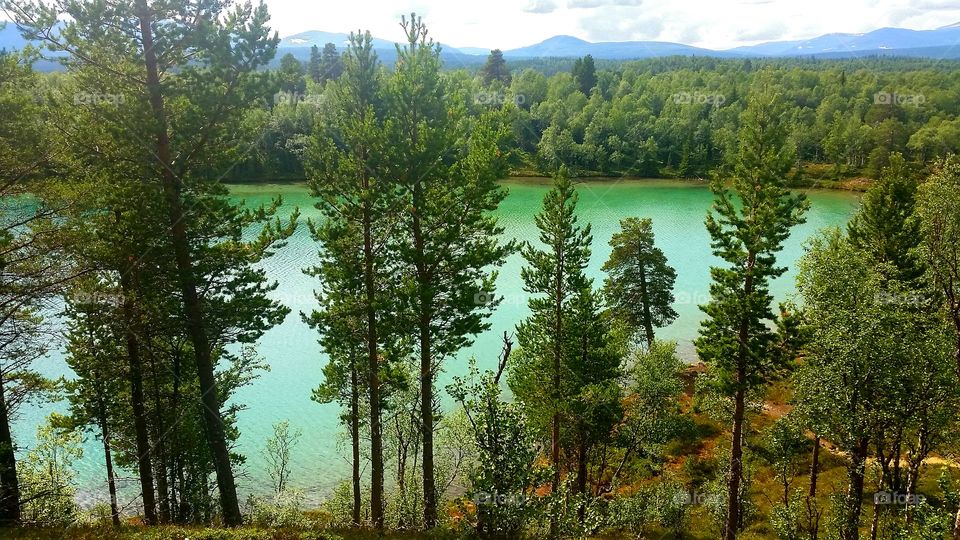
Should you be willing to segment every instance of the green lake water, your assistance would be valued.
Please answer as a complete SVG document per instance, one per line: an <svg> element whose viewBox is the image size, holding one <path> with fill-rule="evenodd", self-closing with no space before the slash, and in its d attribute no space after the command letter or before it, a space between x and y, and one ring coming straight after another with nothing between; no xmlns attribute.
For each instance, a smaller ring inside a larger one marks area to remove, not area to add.
<svg viewBox="0 0 960 540"><path fill-rule="evenodd" d="M238 392L233 401L248 406L239 416L239 450L249 458L239 472L238 484L243 493L269 491L261 451L274 423L285 419L304 432L295 451L291 485L304 490L311 501L320 499L339 483L349 480L349 447L339 423L339 406L315 404L308 397L321 380L325 357L316 342L316 335L300 321L300 312L308 312L315 307L312 291L316 283L301 271L316 262L316 247L302 225L287 246L264 264L270 277L280 283L274 296L292 310L286 321L262 337L257 349L272 368L251 385ZM713 197L704 185L659 180L592 181L578 185L580 222L592 224L594 240L593 253L588 271L598 287L603 280L600 268L610 253L609 240L625 217L652 217L657 243L678 273L675 292L678 321L658 333L658 337L677 341L681 355L688 361L696 360L692 344L703 316L697 307L708 299L709 266L714 263L703 222ZM476 356L481 367L495 366L503 331L510 331L528 312L520 277L521 258L515 254L500 271L496 292L505 299L490 319L491 331L477 337L474 345L446 363L438 387L442 389L454 375L464 374L469 357ZM808 192L812 205L805 224L796 228L779 259L791 269L771 287L778 300L789 299L794 292L795 262L802 255L804 242L824 227L844 225L858 206L858 196L847 192L814 190ZM549 183L506 181L510 193L497 212L509 238L536 241L537 235L533 217L539 210ZM265 203L280 194L284 200L283 213L299 207L304 218L319 218L305 187L297 184L270 185L232 185L231 194L251 205ZM102 454L96 440L85 442L85 454L77 469L83 503L106 499ZM35 427L55 407L28 406L14 427L23 453L33 443ZM52 376L62 375L66 369L60 355L54 354L40 364L40 371ZM125 503L135 495L133 471L123 471Z"/></svg>

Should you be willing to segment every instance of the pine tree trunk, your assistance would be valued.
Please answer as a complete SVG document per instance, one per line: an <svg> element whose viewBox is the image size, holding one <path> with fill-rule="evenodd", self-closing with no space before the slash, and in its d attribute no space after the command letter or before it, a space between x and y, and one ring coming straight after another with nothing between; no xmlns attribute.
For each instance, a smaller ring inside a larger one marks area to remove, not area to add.
<svg viewBox="0 0 960 540"><path fill-rule="evenodd" d="M183 490L185 486L182 456L178 451L181 446L181 440L178 433L174 431L171 443L171 480L172 492L178 492L173 510L173 520L178 524L186 522L189 511L188 504ZM181 414L180 403L181 395L180 391L182 366L180 352L176 352L173 356L173 380L170 411L176 418Z"/></svg>
<svg viewBox="0 0 960 540"><path fill-rule="evenodd" d="M422 185L418 182L413 189L413 230L419 300L419 319L418 323L420 362L420 381L422 448L422 473L424 504L424 528L430 530L436 526L437 516L436 485L435 481L433 391L434 374L432 352L432 299L429 294L431 281L425 262L425 244L420 217L418 213L419 209L424 207Z"/></svg>
<svg viewBox="0 0 960 540"><path fill-rule="evenodd" d="M429 338L420 340L428 346L427 353L421 352L421 411L423 456L422 461L422 474L424 497L424 526L427 530L432 529L436 526L437 516L436 483L435 485L434 436L433 392L433 376L432 361L429 350Z"/></svg>
<svg viewBox="0 0 960 540"><path fill-rule="evenodd" d="M558 403L560 398L562 358L563 312L563 278L565 274L565 259L561 244L561 248L557 254L557 263L554 296L555 303L554 308L555 325L554 332L554 352L552 382L554 398L554 413L552 419L551 444L551 458L554 469L552 488L552 495L557 496L560 491L561 480L560 451L560 416ZM550 527L550 537L556 539L559 535L558 522L556 516L551 516Z"/></svg>
<svg viewBox="0 0 960 540"><path fill-rule="evenodd" d="M582 496L586 495L587 487L588 465L587 461L588 453L588 447L586 437L585 429L581 429L580 440L578 447L578 453L577 457L578 463L577 492ZM578 509L578 520L583 523L585 516L586 504L584 500Z"/></svg>
<svg viewBox="0 0 960 540"><path fill-rule="evenodd" d="M352 466L352 482L353 498L352 519L354 526L360 527L361 522L361 510L362 506L361 495L360 431L359 386L359 376L355 357L351 355L351 412Z"/></svg>
<svg viewBox="0 0 960 540"><path fill-rule="evenodd" d="M156 507L152 466L152 449L150 445L146 415L143 385L143 369L139 338L134 328L136 323L136 310L131 275L136 270L121 271L121 287L123 294L122 310L125 324L125 337L129 368L130 395L134 424L138 474L140 483L144 514L144 520L147 525L156 525L158 521Z"/></svg>
<svg viewBox="0 0 960 540"><path fill-rule="evenodd" d="M382 532L384 525L384 486L383 453L380 400L379 356L378 349L378 328L374 302L376 293L374 278L373 243L372 234L372 213L369 203L365 203L363 215L365 303L367 322L368 372L368 389L370 413L371 463L371 518L376 529ZM364 173L362 180L364 192L369 190L369 179Z"/></svg>
<svg viewBox="0 0 960 540"><path fill-rule="evenodd" d="M0 377L0 527L6 527L18 525L21 519L20 492L16 469L16 460L14 443L11 435L9 414L5 394L4 381Z"/></svg>
<svg viewBox="0 0 960 540"><path fill-rule="evenodd" d="M736 388L734 399L734 407L729 477L728 482L728 511L724 533L724 540L735 540L742 522L740 503L740 495L743 470L743 430L745 418L745 407L747 376L746 369L748 358L751 353L748 349L750 338L749 322L745 316L740 323L738 331L739 348L737 361ZM747 271L744 281L743 297L748 297L752 294L754 287L754 278L752 273L755 263L755 257L754 253L748 253Z"/></svg>
<svg viewBox="0 0 960 540"><path fill-rule="evenodd" d="M187 323L187 328L193 347L198 374L206 435L213 459L224 523L232 527L242 525L242 519L223 421L220 410L221 402L217 387L210 347L206 333L204 316L195 281L194 269L182 204L180 181L173 172L167 122L152 31L152 16L145 0L138 0L139 22L143 46L147 88L149 92L150 105L157 125L156 153L169 215L171 237L176 263Z"/></svg>
<svg viewBox="0 0 960 540"><path fill-rule="evenodd" d="M170 413L163 407L159 385L160 378L156 369L156 359L151 355L150 364L151 376L153 380L153 386L154 414L155 418L154 425L153 461L155 469L154 475L158 496L159 522L163 524L171 523L171 515L169 491L167 480L166 458L167 454L165 450L166 446L164 441L166 433L166 425L164 421L164 415ZM151 341L149 333L146 340Z"/></svg>
<svg viewBox="0 0 960 540"><path fill-rule="evenodd" d="M116 527L120 527L121 523L117 495L111 448L111 440L106 417L101 405L100 419L101 437L103 445L104 455L110 504L112 524Z"/></svg>
<svg viewBox="0 0 960 540"><path fill-rule="evenodd" d="M735 540L739 530L740 520L740 496L742 473L742 461L743 457L742 442L745 413L745 391L741 388L735 393L730 466L730 476L728 480L728 510L724 533L724 540Z"/></svg>

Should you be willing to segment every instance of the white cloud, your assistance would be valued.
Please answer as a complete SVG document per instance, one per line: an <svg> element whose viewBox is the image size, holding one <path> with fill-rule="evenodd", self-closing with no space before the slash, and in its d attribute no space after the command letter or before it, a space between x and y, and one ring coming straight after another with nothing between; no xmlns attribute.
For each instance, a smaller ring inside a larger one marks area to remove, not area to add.
<svg viewBox="0 0 960 540"><path fill-rule="evenodd" d="M590 40L637 40L654 39L716 49L730 48L762 41L806 39L833 32L861 33L888 26L931 30L960 21L960 0L755 0L456 0L356 0L332 2L304 2L300 0L265 0L272 15L272 25L283 37L307 30L345 31L368 29L379 38L401 40L400 16L414 11L423 16L435 40L455 46L477 46L507 49L533 44L555 35L566 34Z"/></svg>

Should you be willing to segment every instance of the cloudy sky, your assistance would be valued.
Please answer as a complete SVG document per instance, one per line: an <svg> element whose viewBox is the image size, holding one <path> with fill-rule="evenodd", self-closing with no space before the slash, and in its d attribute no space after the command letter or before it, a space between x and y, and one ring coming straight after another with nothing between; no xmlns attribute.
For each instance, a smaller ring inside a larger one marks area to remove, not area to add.
<svg viewBox="0 0 960 540"><path fill-rule="evenodd" d="M887 26L917 29L931 29L960 22L960 0L478 0L348 0L344 1L266 0L273 17L273 25L283 37L307 30L346 31L368 28L377 38L400 39L399 15L414 11L422 15L436 40L458 47L470 46L508 49L533 44L555 35L568 34L592 41L655 40L676 42L717 49L777 40L808 38L831 32L860 33Z"/></svg>

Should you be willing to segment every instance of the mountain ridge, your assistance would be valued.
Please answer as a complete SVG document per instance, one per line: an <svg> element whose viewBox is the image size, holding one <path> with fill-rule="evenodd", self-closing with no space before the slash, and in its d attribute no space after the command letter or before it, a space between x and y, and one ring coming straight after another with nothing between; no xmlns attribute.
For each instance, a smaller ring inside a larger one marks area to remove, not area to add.
<svg viewBox="0 0 960 540"><path fill-rule="evenodd" d="M706 56L724 58L805 57L842 58L873 56L899 56L938 59L960 59L960 21L931 30L915 30L902 28L886 27L863 33L829 33L807 39L771 41L725 49L708 49L685 44L662 41L624 41L592 42L570 35L556 35L535 44L503 51L506 58L582 57L589 54L598 59L611 60L624 60L671 56ZM333 43L342 50L349 38L349 33L311 30L283 37L280 42L278 58L289 51L302 60L312 46L322 47L327 43ZM457 60L465 65L480 63L493 47L455 47L441 43L445 60ZM0 50L20 50L27 43L13 24L0 22ZM385 59L395 55L395 41L373 37L373 46Z"/></svg>

